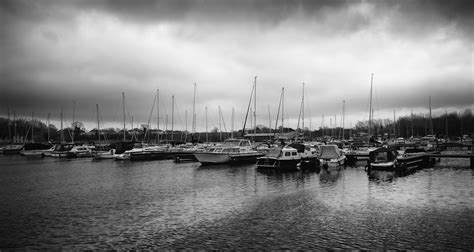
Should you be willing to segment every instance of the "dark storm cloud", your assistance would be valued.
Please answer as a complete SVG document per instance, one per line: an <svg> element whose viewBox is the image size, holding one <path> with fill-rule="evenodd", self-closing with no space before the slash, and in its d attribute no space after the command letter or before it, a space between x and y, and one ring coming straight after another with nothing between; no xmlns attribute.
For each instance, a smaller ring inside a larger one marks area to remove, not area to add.
<svg viewBox="0 0 474 252"><path fill-rule="evenodd" d="M259 75L259 103L266 119L266 105L277 106L281 86L287 86L288 114L293 117L298 116L301 82L307 82L313 106L310 113L315 116L340 113L340 103L344 98L349 106L348 111L360 112L366 109L370 72L376 71L381 108L390 110L394 107L423 107L427 96L437 97L437 107L466 107L472 103L472 74L465 70L469 62L472 70L472 58L466 48L472 48L472 1L343 1L339 0L313 1L308 0L276 1L185 0L181 1L76 0L72 1L46 0L0 1L2 52L1 70L2 106L8 105L26 113L39 110L53 112L63 106L70 108L73 100L78 102L77 116L93 122L96 102L111 115L120 104L120 93L124 91L136 118L146 122L153 99L153 93L158 87L162 92L163 104L170 104L170 95L175 94L181 110L187 109L190 114L192 95L192 83L198 82L198 98L201 114L204 106L209 106L210 111L221 104L223 110L230 111L232 106L244 112L254 75Z"/></svg>

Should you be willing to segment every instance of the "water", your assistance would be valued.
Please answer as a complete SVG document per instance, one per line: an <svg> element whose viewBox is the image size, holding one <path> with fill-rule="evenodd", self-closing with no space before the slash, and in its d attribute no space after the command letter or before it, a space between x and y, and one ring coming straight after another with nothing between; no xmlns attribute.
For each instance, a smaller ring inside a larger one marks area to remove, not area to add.
<svg viewBox="0 0 474 252"><path fill-rule="evenodd" d="M255 165L202 167L197 163L174 163L170 161L131 162L95 161L88 159L67 160L30 158L15 156L0 156L0 248L55 249L134 249L161 248L226 249L230 248L251 249L318 249L322 248L355 249L474 249L474 174L466 162L443 161L432 169L427 169L408 176L385 181L386 174L380 174L380 180L369 180L363 167L340 169L332 168L328 171L279 173L256 171Z"/></svg>

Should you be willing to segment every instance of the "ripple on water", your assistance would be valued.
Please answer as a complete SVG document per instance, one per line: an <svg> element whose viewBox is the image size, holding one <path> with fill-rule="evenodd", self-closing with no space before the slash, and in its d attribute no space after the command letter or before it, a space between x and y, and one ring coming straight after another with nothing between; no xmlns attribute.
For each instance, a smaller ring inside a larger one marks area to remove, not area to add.
<svg viewBox="0 0 474 252"><path fill-rule="evenodd" d="M92 162L86 159L66 161L51 159L26 160L19 157L0 156L0 194L3 199L0 203L0 224L1 247L41 249L99 249L122 248L126 249L181 248L210 249L319 249L326 248L351 249L474 249L474 242L469 235L474 232L473 215L474 211L473 172L466 169L439 167L424 170L408 176L384 180L369 180L363 168L333 168L311 172L304 171L288 172L258 172L254 165L201 167L196 163L175 164L170 161L142 162Z"/></svg>

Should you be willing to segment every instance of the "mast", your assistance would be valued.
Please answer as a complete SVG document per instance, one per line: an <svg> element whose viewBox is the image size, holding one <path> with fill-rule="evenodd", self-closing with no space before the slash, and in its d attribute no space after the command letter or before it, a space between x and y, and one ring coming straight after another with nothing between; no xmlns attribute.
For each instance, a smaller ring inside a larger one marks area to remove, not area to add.
<svg viewBox="0 0 474 252"><path fill-rule="evenodd" d="M284 133L284 86L282 89L282 97L281 102L282 106L281 110L282 116L281 123L282 121L282 126L281 133Z"/></svg>
<svg viewBox="0 0 474 252"><path fill-rule="evenodd" d="M433 135L433 126L432 117L431 102L431 96L429 96L429 109L430 125L430 134Z"/></svg>
<svg viewBox="0 0 474 252"><path fill-rule="evenodd" d="M302 131L303 133L305 128L304 125L304 85L305 85L303 82L302 97L302 105L301 103L302 111Z"/></svg>
<svg viewBox="0 0 474 252"><path fill-rule="evenodd" d="M396 123L395 108L393 111L393 119L394 117L393 126L394 134L394 138L396 138Z"/></svg>
<svg viewBox="0 0 474 252"><path fill-rule="evenodd" d="M344 128L345 124L345 100L343 100L342 116L342 140L344 140L344 130L345 126Z"/></svg>
<svg viewBox="0 0 474 252"><path fill-rule="evenodd" d="M279 119L280 112L282 105L282 101L284 88L282 86L282 90L281 94L278 108L277 117L275 123L274 137L276 134L278 129L277 128L278 123ZM282 127L283 129L283 124Z"/></svg>
<svg viewBox="0 0 474 252"><path fill-rule="evenodd" d="M62 107L60 116L61 120L61 130L60 139L61 143L64 143L64 138L63 123L63 105Z"/></svg>
<svg viewBox="0 0 474 252"><path fill-rule="evenodd" d="M206 105L205 109L205 113L206 125L206 144L208 141L208 121L207 110L208 110Z"/></svg>
<svg viewBox="0 0 474 252"><path fill-rule="evenodd" d="M96 106L97 120L97 124L98 140L98 148L100 149L101 144L100 133L99 117L99 107L97 103Z"/></svg>
<svg viewBox="0 0 474 252"><path fill-rule="evenodd" d="M77 102L73 101L73 109L72 124L72 132L73 130L72 134L69 135L71 135L71 139L72 143L74 143L75 127L76 126L75 123L75 111L76 103Z"/></svg>
<svg viewBox="0 0 474 252"><path fill-rule="evenodd" d="M324 122L324 114L322 114L321 129L321 137L324 137L324 125L325 127Z"/></svg>
<svg viewBox="0 0 474 252"><path fill-rule="evenodd" d="M218 116L219 130L220 142L222 142L222 138L221 123L221 109L219 104L218 109Z"/></svg>
<svg viewBox="0 0 474 252"><path fill-rule="evenodd" d="M173 141L173 137L174 125L174 95L172 95L172 111L171 126L171 141Z"/></svg>
<svg viewBox="0 0 474 252"><path fill-rule="evenodd" d="M371 134L372 120L372 97L373 81L373 72L371 75L371 85L370 90L369 107L369 119L368 130L369 138Z"/></svg>
<svg viewBox="0 0 474 252"><path fill-rule="evenodd" d="M244 137L245 133L246 124L247 122L250 109L252 100L252 96L254 95L254 90L256 87L256 78L255 76L254 85L252 86L252 90L251 92L249 101L247 109L247 111L244 121L242 133L242 137ZM251 126L252 128L252 124L250 124Z"/></svg>
<svg viewBox="0 0 474 252"><path fill-rule="evenodd" d="M126 125L125 108L125 96L124 92L122 92L122 96L123 112L123 140L125 143L126 139Z"/></svg>
<svg viewBox="0 0 474 252"><path fill-rule="evenodd" d="M411 136L413 139L414 135L414 123L413 114L413 110L411 110Z"/></svg>
<svg viewBox="0 0 474 252"><path fill-rule="evenodd" d="M16 128L17 124L16 116L16 112L14 109L13 113L14 127L14 141L15 143L19 141L18 140Z"/></svg>
<svg viewBox="0 0 474 252"><path fill-rule="evenodd" d="M33 132L34 124L33 117L35 116L35 112L31 112L31 142L34 143L35 141L34 137L32 136L34 136Z"/></svg>
<svg viewBox="0 0 474 252"><path fill-rule="evenodd" d="M187 109L185 109L185 142L187 142L187 135L188 131L187 124L188 119L187 116Z"/></svg>
<svg viewBox="0 0 474 252"><path fill-rule="evenodd" d="M159 121L160 116L159 105L159 89L157 89L157 142L159 145L160 141L160 132L159 127L160 119Z"/></svg>
<svg viewBox="0 0 474 252"><path fill-rule="evenodd" d="M254 92L254 107L253 111L254 119L254 136L256 136L257 128L256 113L257 109L256 106L257 108L256 95L257 95L256 86L257 76L255 76L254 79L254 87L255 85Z"/></svg>
<svg viewBox="0 0 474 252"><path fill-rule="evenodd" d="M231 139L235 138L234 137L234 107L232 107L232 113L231 128Z"/></svg>
<svg viewBox="0 0 474 252"><path fill-rule="evenodd" d="M9 107L7 107L8 121L8 132L9 136L8 140L10 144L12 142L11 139L11 126L10 115L10 111Z"/></svg>
<svg viewBox="0 0 474 252"><path fill-rule="evenodd" d="M50 122L50 113L48 113L47 120L47 138L49 144L50 141L50 126L49 128Z"/></svg>
<svg viewBox="0 0 474 252"><path fill-rule="evenodd" d="M268 111L269 125L269 133L271 133L271 122L270 107L268 103Z"/></svg>
<svg viewBox="0 0 474 252"><path fill-rule="evenodd" d="M196 120L195 111L196 95L196 83L194 83L194 89L193 102L192 119L192 128L191 133L193 134L195 133L196 123L195 118Z"/></svg>
<svg viewBox="0 0 474 252"><path fill-rule="evenodd" d="M448 138L448 118L447 109L446 112L446 132L445 141L447 144Z"/></svg>

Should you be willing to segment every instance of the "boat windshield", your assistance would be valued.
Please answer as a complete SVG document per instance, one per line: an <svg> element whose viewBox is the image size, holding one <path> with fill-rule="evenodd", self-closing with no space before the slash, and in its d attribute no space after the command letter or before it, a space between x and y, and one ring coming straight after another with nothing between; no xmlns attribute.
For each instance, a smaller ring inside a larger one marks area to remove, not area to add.
<svg viewBox="0 0 474 252"><path fill-rule="evenodd" d="M267 154L268 157L276 157L280 156L281 152L281 148L273 148L269 149L269 150Z"/></svg>

